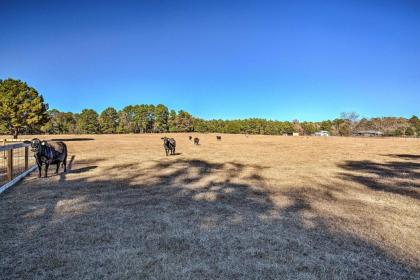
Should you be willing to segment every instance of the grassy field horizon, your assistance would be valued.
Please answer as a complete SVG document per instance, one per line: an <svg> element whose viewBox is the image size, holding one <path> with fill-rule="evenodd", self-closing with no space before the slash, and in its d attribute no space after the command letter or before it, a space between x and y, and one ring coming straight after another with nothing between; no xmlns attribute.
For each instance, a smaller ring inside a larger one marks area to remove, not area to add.
<svg viewBox="0 0 420 280"><path fill-rule="evenodd" d="M276 279L280 278L313 279L418 279L420 275L420 139L407 138L297 137L221 134L222 140L216 141L216 134L168 133L163 134L89 135L40 135L40 139L67 139L69 154L69 173L54 175L51 167L48 178L37 178L36 171L0 196L2 240L0 247L0 273L4 279L28 278L37 279L55 278L114 279L142 278L151 279L212 279L223 278ZM162 136L174 137L177 142L177 155L166 157L162 145ZM190 134L200 138L200 145L195 145L187 138Z"/></svg>

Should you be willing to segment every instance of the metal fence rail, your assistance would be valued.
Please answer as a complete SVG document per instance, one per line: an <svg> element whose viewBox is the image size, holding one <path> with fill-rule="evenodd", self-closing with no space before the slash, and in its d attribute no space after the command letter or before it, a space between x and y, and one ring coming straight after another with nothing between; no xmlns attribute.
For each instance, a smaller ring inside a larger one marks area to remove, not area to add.
<svg viewBox="0 0 420 280"><path fill-rule="evenodd" d="M25 176L30 172L36 168L33 152L29 149L29 144L22 143L8 144L4 141L5 146L0 146L0 193L7 189Z"/></svg>

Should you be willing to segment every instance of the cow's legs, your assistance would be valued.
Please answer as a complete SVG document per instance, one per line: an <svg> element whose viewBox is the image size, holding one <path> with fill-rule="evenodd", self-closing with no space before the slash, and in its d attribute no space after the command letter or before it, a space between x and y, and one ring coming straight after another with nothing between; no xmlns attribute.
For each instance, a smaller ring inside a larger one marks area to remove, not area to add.
<svg viewBox="0 0 420 280"><path fill-rule="evenodd" d="M49 163L47 162L45 165L45 170L44 174L45 176L43 177L47 178L48 174Z"/></svg>
<svg viewBox="0 0 420 280"><path fill-rule="evenodd" d="M59 163L61 162L57 163L56 167L56 171L55 174L58 174L59 168L61 163Z"/></svg>
<svg viewBox="0 0 420 280"><path fill-rule="evenodd" d="M36 163L38 167L38 178L41 178L42 166L42 162L40 160L36 159Z"/></svg>
<svg viewBox="0 0 420 280"><path fill-rule="evenodd" d="M66 161L66 159L65 159L62 164L63 164L64 172L67 172Z"/></svg>

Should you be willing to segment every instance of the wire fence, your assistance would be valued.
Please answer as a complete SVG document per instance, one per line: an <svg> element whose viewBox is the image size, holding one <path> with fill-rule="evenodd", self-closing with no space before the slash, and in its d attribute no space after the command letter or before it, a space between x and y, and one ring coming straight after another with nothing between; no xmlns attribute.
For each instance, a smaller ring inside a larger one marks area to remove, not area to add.
<svg viewBox="0 0 420 280"><path fill-rule="evenodd" d="M7 142L9 141L3 141L3 145L0 148L0 186L3 186L13 180L17 178L35 165L35 159L33 153L30 149L28 144L22 143L18 143L13 140L13 144Z"/></svg>

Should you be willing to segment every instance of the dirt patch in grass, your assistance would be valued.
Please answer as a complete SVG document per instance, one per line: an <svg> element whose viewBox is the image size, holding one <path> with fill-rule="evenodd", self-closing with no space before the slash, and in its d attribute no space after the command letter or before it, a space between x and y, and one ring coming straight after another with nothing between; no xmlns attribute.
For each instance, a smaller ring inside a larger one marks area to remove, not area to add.
<svg viewBox="0 0 420 280"><path fill-rule="evenodd" d="M0 274L3 279L31 278L139 279L275 279L282 278L307 279L415 279L420 277L420 141L413 139L389 139L292 137L224 135L221 142L213 134L199 135L201 145L196 146L188 140L188 134L175 134L178 155L166 158L159 135L145 135L55 136L61 139L72 139L68 143L71 160L68 173L37 179L35 173L0 197ZM90 141L75 141L79 138Z"/></svg>

